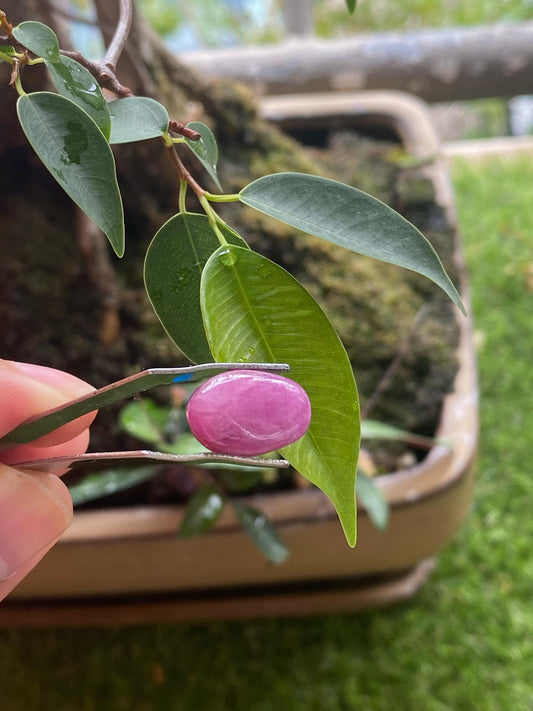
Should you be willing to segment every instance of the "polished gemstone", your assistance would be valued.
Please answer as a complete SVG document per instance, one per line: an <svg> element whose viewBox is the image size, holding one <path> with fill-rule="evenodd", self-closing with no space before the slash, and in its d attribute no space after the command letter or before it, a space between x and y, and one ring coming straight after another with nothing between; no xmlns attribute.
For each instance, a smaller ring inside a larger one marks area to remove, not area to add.
<svg viewBox="0 0 533 711"><path fill-rule="evenodd" d="M199 441L214 452L244 456L256 456L277 450L300 439L306 433L311 417L311 406L306 392L299 384L285 377L268 372L243 369L222 373L205 382L193 394L187 407L187 416L191 430Z"/></svg>

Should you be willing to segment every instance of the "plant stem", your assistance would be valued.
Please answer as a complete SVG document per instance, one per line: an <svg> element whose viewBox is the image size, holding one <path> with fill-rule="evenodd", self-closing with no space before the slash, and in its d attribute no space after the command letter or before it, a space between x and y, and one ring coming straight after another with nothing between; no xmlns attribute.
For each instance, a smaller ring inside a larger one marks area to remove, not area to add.
<svg viewBox="0 0 533 711"><path fill-rule="evenodd" d="M205 196L210 202L232 202L237 201L241 198L239 194L226 194L220 195L207 192L206 191Z"/></svg>
<svg viewBox="0 0 533 711"><path fill-rule="evenodd" d="M21 83L20 77L21 76L17 73L16 77L13 82L19 96L26 96L27 94L24 90Z"/></svg>
<svg viewBox="0 0 533 711"><path fill-rule="evenodd" d="M219 222L223 222L221 220L208 201L205 195L204 195L199 198L201 204L205 211L209 221L210 225L218 239L221 245L225 247L228 246L228 243L221 230L220 231Z"/></svg>
<svg viewBox="0 0 533 711"><path fill-rule="evenodd" d="M200 201L201 202L207 191L200 186L192 176L176 153L173 145L169 147L169 152L172 160L178 172L180 180L185 180L192 189Z"/></svg>
<svg viewBox="0 0 533 711"><path fill-rule="evenodd" d="M186 194L188 186L187 181L183 178L180 179L179 194L179 213L186 213Z"/></svg>

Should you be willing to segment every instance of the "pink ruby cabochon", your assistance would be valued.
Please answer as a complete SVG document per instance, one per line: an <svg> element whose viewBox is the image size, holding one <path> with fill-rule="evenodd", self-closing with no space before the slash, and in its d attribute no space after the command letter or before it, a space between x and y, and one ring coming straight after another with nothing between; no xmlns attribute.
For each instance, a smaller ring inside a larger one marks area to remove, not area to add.
<svg viewBox="0 0 533 711"><path fill-rule="evenodd" d="M192 433L205 446L214 452L242 456L256 456L277 450L300 439L308 429L311 418L311 406L306 391L293 380L270 372L247 370L243 369L222 373L208 380L195 390L188 403L187 417Z"/></svg>

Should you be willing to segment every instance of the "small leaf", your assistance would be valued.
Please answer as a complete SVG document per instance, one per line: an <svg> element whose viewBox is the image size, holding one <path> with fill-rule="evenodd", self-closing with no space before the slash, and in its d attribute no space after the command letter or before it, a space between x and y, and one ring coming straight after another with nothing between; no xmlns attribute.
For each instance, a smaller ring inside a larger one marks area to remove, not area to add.
<svg viewBox="0 0 533 711"><path fill-rule="evenodd" d="M217 174L218 148L215 137L208 126L200 122L191 122L186 126L200 133L202 139L195 141L185 138L185 142L193 153L195 154L212 179L219 190L222 190Z"/></svg>
<svg viewBox="0 0 533 711"><path fill-rule="evenodd" d="M261 476L265 469L256 466L240 465L230 463L212 462L202 462L195 465L202 468L218 470L220 478L225 487L233 493L240 493L250 488L261 480ZM162 451L174 454L193 454L210 452L210 450L198 441L191 432L182 432L173 443L159 443L159 446ZM272 471L277 472L274 468Z"/></svg>
<svg viewBox="0 0 533 711"><path fill-rule="evenodd" d="M222 513L224 506L224 499L214 485L206 485L197 490L187 504L181 524L178 533L181 538L187 538L203 534L209 530L216 522Z"/></svg>
<svg viewBox="0 0 533 711"><path fill-rule="evenodd" d="M0 46L0 61L8 61L8 59L12 58L12 57L14 53L14 48L9 46Z"/></svg>
<svg viewBox="0 0 533 711"><path fill-rule="evenodd" d="M160 466L143 466L145 467L121 468L89 474L76 483L69 486L69 491L75 506L99 499L136 486L154 477L161 470Z"/></svg>
<svg viewBox="0 0 533 711"><path fill-rule="evenodd" d="M56 34L47 26L39 22L33 21L27 21L22 23L13 29L13 34L17 41L36 55L45 59L51 62L60 62L59 44Z"/></svg>
<svg viewBox="0 0 533 711"><path fill-rule="evenodd" d="M240 192L240 200L259 211L305 232L361 254L404 267L424 275L442 288L452 300L465 312L460 296L446 273L436 252L422 233L398 213L377 199L359 190L336 181L315 176L295 173L280 173L260 178L247 186Z"/></svg>
<svg viewBox="0 0 533 711"><path fill-rule="evenodd" d="M256 487L261 483L264 470L257 468L239 466L231 467L227 466L226 468L220 470L218 477L225 489L233 494L242 494Z"/></svg>
<svg viewBox="0 0 533 711"><path fill-rule="evenodd" d="M89 71L75 60L67 56L60 55L60 61L55 63L46 62L56 88L61 95L72 101L82 109L95 121L107 140L109 140L111 129L111 120L108 105L98 84Z"/></svg>
<svg viewBox="0 0 533 711"><path fill-rule="evenodd" d="M353 14L356 8L357 2L357 0L346 0L346 2L347 8L350 14Z"/></svg>
<svg viewBox="0 0 533 711"><path fill-rule="evenodd" d="M373 478L359 471L357 483L357 498L364 507L375 526L380 530L384 530L387 526L389 515L389 505Z"/></svg>
<svg viewBox="0 0 533 711"><path fill-rule="evenodd" d="M312 418L308 432L297 442L280 451L294 468L325 492L335 505L349 544L356 545L356 512L354 491L359 442L359 412L357 391L350 362L344 348L331 324L316 302L293 276L274 263L254 252L231 246L219 249L208 261L202 274L201 291L201 304L207 336L213 354L218 362L284 362L290 365L290 377L306 390L312 405Z"/></svg>
<svg viewBox="0 0 533 711"><path fill-rule="evenodd" d="M275 564L280 564L284 562L289 555L289 551L280 538L272 524L263 513L238 501L232 501L232 504L238 518L245 531L251 539L269 561Z"/></svg>
<svg viewBox="0 0 533 711"><path fill-rule="evenodd" d="M424 447L428 448L436 444L436 439L415 434L381 422L372 420L363 420L361 424L361 437L364 439L375 439L393 441L401 441L410 443L416 446Z"/></svg>
<svg viewBox="0 0 533 711"><path fill-rule="evenodd" d="M146 253L144 269L144 279L148 296L158 317L169 336L187 358L196 363L208 362L213 359L206 337L202 322L200 303L200 281L203 268L210 256L216 251L220 244L205 215L189 213L176 215L163 225L154 237ZM221 226L221 230L229 243L247 247L243 239L227 226Z"/></svg>
<svg viewBox="0 0 533 711"><path fill-rule="evenodd" d="M108 144L102 133L86 113L71 101L59 95L47 92L39 92L21 96L17 103L17 111L21 125L32 146L43 163L71 198L105 233L117 255L122 256L124 252L124 226L122 202L117 183L114 159Z"/></svg>
<svg viewBox="0 0 533 711"><path fill-rule="evenodd" d="M206 453L210 451L195 438L193 434L187 431L181 434L171 443L162 443L161 448L163 451L174 454L183 454L185 455L201 453ZM198 464L194 465L209 468L218 468L220 465L214 462Z"/></svg>
<svg viewBox="0 0 533 711"><path fill-rule="evenodd" d="M115 144L132 142L154 138L161 136L168 131L169 119L168 114L164 106L152 99L144 97L126 97L109 103L108 106L111 118L111 132L110 143Z"/></svg>
<svg viewBox="0 0 533 711"><path fill-rule="evenodd" d="M149 398L144 398L140 400L133 400L121 409L119 416L119 424L123 431L132 436L138 439L152 444L159 443L164 439L165 427L167 421L170 413L170 408L158 406L154 401Z"/></svg>

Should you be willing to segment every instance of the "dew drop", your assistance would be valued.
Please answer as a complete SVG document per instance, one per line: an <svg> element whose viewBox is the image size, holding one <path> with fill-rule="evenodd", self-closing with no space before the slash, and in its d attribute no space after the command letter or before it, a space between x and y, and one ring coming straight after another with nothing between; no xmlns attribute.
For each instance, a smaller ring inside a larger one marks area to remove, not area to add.
<svg viewBox="0 0 533 711"><path fill-rule="evenodd" d="M225 249L219 253L219 257L223 264L227 266L232 266L237 262L237 257L235 253L229 249Z"/></svg>

